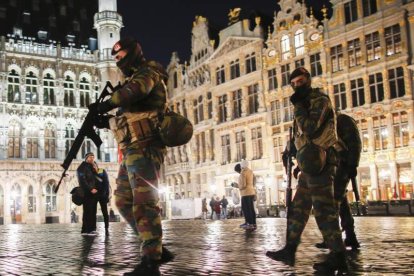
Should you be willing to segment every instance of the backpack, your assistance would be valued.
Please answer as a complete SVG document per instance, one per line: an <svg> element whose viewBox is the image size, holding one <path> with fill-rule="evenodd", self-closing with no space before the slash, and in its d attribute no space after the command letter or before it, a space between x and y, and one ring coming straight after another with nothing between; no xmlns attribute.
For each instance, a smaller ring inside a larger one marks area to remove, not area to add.
<svg viewBox="0 0 414 276"><path fill-rule="evenodd" d="M191 122L185 117L167 108L160 116L159 133L161 140L166 146L170 147L174 147L183 145L189 142L192 137L193 133L193 126Z"/></svg>

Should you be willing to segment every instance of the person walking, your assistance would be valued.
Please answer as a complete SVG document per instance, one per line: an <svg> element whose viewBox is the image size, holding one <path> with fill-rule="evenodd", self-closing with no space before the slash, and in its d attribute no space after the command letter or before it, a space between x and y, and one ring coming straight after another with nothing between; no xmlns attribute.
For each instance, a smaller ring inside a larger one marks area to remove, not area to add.
<svg viewBox="0 0 414 276"><path fill-rule="evenodd" d="M310 213L313 206L317 224L327 245L331 252L325 261L313 264L314 269L321 273L332 273L336 271L348 271L348 266L345 251L345 247L342 241L337 211L333 195L333 181L335 176L337 164L337 153L336 149L338 142L336 131L336 117L330 99L317 88L312 88L310 74L305 68L299 67L293 71L290 77L290 82L294 92L290 99L294 107L294 142L297 149L296 160L301 171L295 196L291 204L287 224L287 234L285 247L277 251L269 251L265 254L272 259L293 265L295 261L295 254L303 231L309 218Z"/></svg>
<svg viewBox="0 0 414 276"><path fill-rule="evenodd" d="M94 166L96 171L97 171L97 175L98 179L97 186L98 193L97 194L97 202L99 203L104 220L105 230L105 235L109 237L109 221L108 206L110 190L109 183L108 175L105 169L99 168L96 162L94 162Z"/></svg>
<svg viewBox="0 0 414 276"><path fill-rule="evenodd" d="M84 235L93 236L97 235L96 229L97 195L97 173L94 167L94 162L95 158L94 153L89 152L84 155L84 160L77 169L77 176L80 187L83 189L84 193L83 206L82 225L81 234Z"/></svg>
<svg viewBox="0 0 414 276"><path fill-rule="evenodd" d="M354 119L346 114L337 112L337 130L338 136L343 146L343 150L339 152L339 165L335 176L334 185L334 197L339 207L339 212L340 222L342 229L345 233L345 246L349 246L353 250L357 250L360 246L354 230L354 219L351 212L347 196L346 197L347 189L350 179L356 177L360 159L362 147L361 137L356 123ZM322 242L315 245L319 248L326 248L326 242Z"/></svg>
<svg viewBox="0 0 414 276"><path fill-rule="evenodd" d="M111 94L109 99L101 103L94 103L88 107L92 110L96 110L98 114L94 124L99 128L111 128L123 154L123 159L121 163L117 179L117 188L115 192L115 203L120 213L139 236L142 241L141 251L141 261L134 270L123 275L160 275L159 266L163 263L170 261L175 257L162 244L162 226L160 212L158 205L159 198L158 191L158 179L160 171L167 149L161 140L158 129L159 122L159 115L165 111L166 103L166 83L168 79L168 75L162 65L154 61L146 61L140 44L134 38L124 38L113 45L112 52L117 66L122 72L126 79L125 83L118 89ZM104 114L118 107L117 116L112 118Z"/></svg>
<svg viewBox="0 0 414 276"><path fill-rule="evenodd" d="M205 220L207 219L208 208L207 207L207 200L205 196L202 200L202 219Z"/></svg>
<svg viewBox="0 0 414 276"><path fill-rule="evenodd" d="M228 214L227 213L228 200L226 198L224 194L223 197L221 201L221 208L222 206L221 216L223 219L227 219Z"/></svg>
<svg viewBox="0 0 414 276"><path fill-rule="evenodd" d="M221 202L219 197L216 197L214 207L215 214L215 218L219 220L220 219L221 211Z"/></svg>
<svg viewBox="0 0 414 276"><path fill-rule="evenodd" d="M240 174L238 183L238 187L240 191L241 197L241 206L243 214L245 219L245 223L239 226L242 228L249 230L254 230L257 228L256 223L256 215L254 205L254 199L256 194L254 184L254 175L252 170L248 168L248 163L245 159L240 164L235 165L235 171Z"/></svg>
<svg viewBox="0 0 414 276"><path fill-rule="evenodd" d="M215 211L215 200L213 195L210 200L209 205L211 209L211 215L210 219L213 220L213 218Z"/></svg>

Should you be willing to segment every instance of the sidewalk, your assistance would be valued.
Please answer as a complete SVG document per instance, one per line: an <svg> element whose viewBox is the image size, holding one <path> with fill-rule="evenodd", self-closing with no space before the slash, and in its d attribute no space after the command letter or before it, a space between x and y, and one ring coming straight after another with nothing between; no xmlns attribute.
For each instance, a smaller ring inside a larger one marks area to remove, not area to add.
<svg viewBox="0 0 414 276"><path fill-rule="evenodd" d="M278 249L284 246L286 220L281 218L268 218L258 219L258 230L248 233L238 227L243 221L239 219L216 221L187 220L183 221L164 221L164 240L167 247L176 254L176 260L161 267L163 275L290 275L314 275L312 267L313 263L322 259L328 251L321 251L313 246L321 240L321 236L312 216L303 235L302 243L298 249L296 266L292 268L265 257L265 251ZM0 275L120 275L132 269L139 259L138 251L139 243L131 230L124 223L110 223L111 236L106 239L103 233L103 224L99 223L99 237L84 237L80 235L80 224L6 225L0 226ZM356 217L356 231L362 246L360 252L352 254L352 275L414 275L414 218L394 217Z"/></svg>

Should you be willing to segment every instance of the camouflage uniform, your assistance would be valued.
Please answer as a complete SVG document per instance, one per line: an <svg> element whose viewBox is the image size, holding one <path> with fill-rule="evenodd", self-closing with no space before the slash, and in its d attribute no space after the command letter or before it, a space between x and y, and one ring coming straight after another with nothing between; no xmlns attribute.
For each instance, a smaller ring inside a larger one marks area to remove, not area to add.
<svg viewBox="0 0 414 276"><path fill-rule="evenodd" d="M339 227L337 210L333 195L333 185L337 162L337 153L333 146L337 143L335 127L335 116L330 99L319 91L319 89L312 89L303 101L294 104L294 135L296 148L300 150L306 143L309 140L326 150L326 164L319 174L310 174L302 171L306 171L302 166L296 194L292 202L290 217L288 221L287 236L287 244L296 247L299 243L300 237L309 218L310 212L313 206L316 220L319 228L328 246L332 252L344 252L345 248L343 244ZM303 167L308 164L314 162L315 156L309 156Z"/></svg>
<svg viewBox="0 0 414 276"><path fill-rule="evenodd" d="M123 159L119 170L115 195L116 204L121 214L130 225L139 235L142 242L142 255L152 260L160 260L162 251L162 232L160 210L158 206L158 178L160 167L163 161L166 150L155 131L153 136L143 142L138 141L125 141L123 151ZM157 62L143 62L132 68L131 77L127 79L126 84L111 96L110 105L120 108L120 114L127 112L137 114L152 111L162 111L165 105L166 97L165 86L163 82L167 77L163 68Z"/></svg>
<svg viewBox="0 0 414 276"><path fill-rule="evenodd" d="M337 130L338 136L342 141L346 148L339 153L339 166L335 177L334 186L334 196L339 206L339 213L341 220L341 225L347 236L354 235L354 220L351 213L346 195L346 189L350 180L349 172L349 168L358 168L362 146L361 140L357 125L353 118L344 114L338 114L337 119Z"/></svg>

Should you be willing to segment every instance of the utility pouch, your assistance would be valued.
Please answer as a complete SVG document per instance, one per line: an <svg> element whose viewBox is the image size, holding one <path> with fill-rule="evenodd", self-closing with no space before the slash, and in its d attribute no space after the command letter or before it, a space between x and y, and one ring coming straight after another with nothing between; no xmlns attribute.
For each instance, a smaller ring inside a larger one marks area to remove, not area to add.
<svg viewBox="0 0 414 276"><path fill-rule="evenodd" d="M109 125L114 137L121 149L125 149L128 143L130 143L131 139L131 135L128 126L127 118L122 114L122 115L110 118L109 121Z"/></svg>
<svg viewBox="0 0 414 276"><path fill-rule="evenodd" d="M158 122L157 120L158 112L145 112L141 113L125 113L126 118L129 132L131 135L131 142L137 141L140 143L147 142L154 139L158 134L158 130L156 126Z"/></svg>

